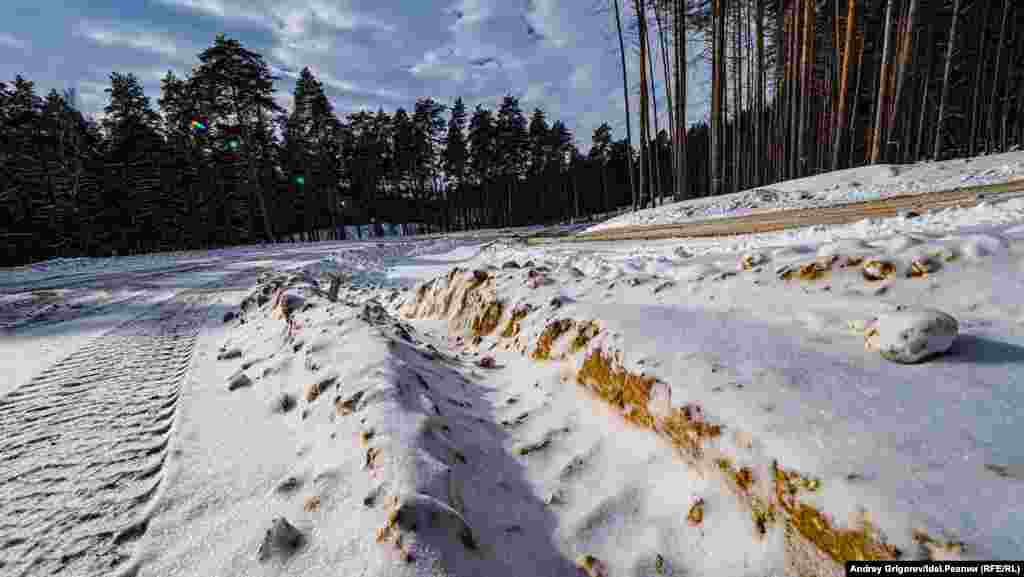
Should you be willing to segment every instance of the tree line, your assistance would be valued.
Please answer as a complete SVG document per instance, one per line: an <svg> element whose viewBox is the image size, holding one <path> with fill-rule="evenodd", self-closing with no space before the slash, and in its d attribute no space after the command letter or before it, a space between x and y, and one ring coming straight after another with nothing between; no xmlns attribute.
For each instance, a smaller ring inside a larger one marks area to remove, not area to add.
<svg viewBox="0 0 1024 577"><path fill-rule="evenodd" d="M505 96L494 111L478 104L471 112L460 98L448 107L428 97L417 100L412 110L358 111L339 119L316 76L307 68L297 75L290 111L274 99L273 74L261 55L222 35L199 55L199 63L185 79L168 72L161 82L161 94L154 107L135 75L112 72L101 122L77 111L74 91L37 96L33 83L19 76L10 84L0 83L0 125L4 126L0 154L0 225L4 264L11 265L57 256L104 255L210 247L288 239L311 240L344 239L347 225L372 223L379 235L382 223L420 223L430 230L503 227L569 220L607 211L628 202L629 151L624 141L614 141L607 123L593 131L590 152L583 154L563 121L550 122L542 108L526 115L515 97Z"/></svg>
<svg viewBox="0 0 1024 577"><path fill-rule="evenodd" d="M361 110L339 119L316 76L307 68L297 75L290 111L274 100L273 75L261 55L222 35L199 55L199 63L185 79L167 73L155 109L132 74L111 73L105 117L98 122L76 110L74 91L37 96L32 82L21 77L0 86L0 239L4 265L44 258L208 247L289 239L342 239L350 224L417 223L436 231L549 223L701 196L722 194L833 170L882 162L903 163L1009 150L1024 143L1024 11L1012 0L627 0L602 0L615 15L627 136L616 141L607 122L591 133L591 149L583 155L568 127L537 109L527 114L513 95L502 98L495 111L478 104L472 111L458 98L449 107L430 98L417 99L412 110ZM687 123L688 67L710 69L710 105L706 121ZM639 96L638 145L634 148L630 102ZM639 79L628 78L627 59L637 62ZM688 39L703 39L702 49L688 54ZM659 127L659 111L667 111L668 127ZM196 131L195 119L209 119L209 127Z"/></svg>
<svg viewBox="0 0 1024 577"><path fill-rule="evenodd" d="M631 186L634 207L648 206L665 196L660 172L671 171L672 195L677 199L722 194L829 171L875 163L905 163L1007 151L1024 144L1024 5L1016 0L624 0L632 9L632 20L622 25L619 0L600 0L615 14L622 67L624 107L628 126L630 97L637 91L626 76L626 58L636 58L639 74L640 140L638 170ZM711 69L711 99L707 125L686 126L687 69L696 59ZM661 163L662 151L650 138L652 117L656 133L658 104L654 78L660 72L670 126L672 163ZM703 49L699 55L687 55L687 37L702 37ZM651 56L660 50L663 67L659 72Z"/></svg>

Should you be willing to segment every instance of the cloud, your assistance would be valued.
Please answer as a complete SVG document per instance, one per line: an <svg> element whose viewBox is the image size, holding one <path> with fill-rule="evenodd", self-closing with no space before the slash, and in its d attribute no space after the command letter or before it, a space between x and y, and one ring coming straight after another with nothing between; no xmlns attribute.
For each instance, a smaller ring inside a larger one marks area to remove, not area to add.
<svg viewBox="0 0 1024 577"><path fill-rule="evenodd" d="M169 57L179 57L183 54L190 54L194 53L187 50L183 52L178 46L173 38L165 34L145 29L141 27L119 23L103 23L87 21L83 21L75 32L79 35L101 45L111 47L126 47L149 52Z"/></svg>
<svg viewBox="0 0 1024 577"><path fill-rule="evenodd" d="M284 37L293 38L304 36L315 26L320 25L339 31L351 31L361 29L368 29L393 32L395 29L393 25L368 13L354 10L343 0L157 0L165 5L236 22L248 22L275 32Z"/></svg>
<svg viewBox="0 0 1024 577"><path fill-rule="evenodd" d="M253 3L237 2L230 0L157 0L161 3L168 6L206 15L234 21L251 21L257 23L261 22L266 18L260 9L252 10Z"/></svg>
<svg viewBox="0 0 1024 577"><path fill-rule="evenodd" d="M400 101L405 99L406 95L396 90L385 88L376 88L364 87L348 81L339 79L331 73L316 66L309 66L311 72L324 86L337 92L346 97L362 100L384 99L390 101ZM292 78L298 78L299 74L295 72L287 71L285 75Z"/></svg>
<svg viewBox="0 0 1024 577"><path fill-rule="evenodd" d="M450 80L458 83L462 83L466 77L465 67L444 60L438 55L437 51L430 50L425 53L422 60L409 69L417 77L428 79Z"/></svg>
<svg viewBox="0 0 1024 577"><path fill-rule="evenodd" d="M568 22L568 15L562 11L566 8L560 5L559 0L531 0L526 16L530 35L546 41L558 49L569 45L572 36Z"/></svg>
<svg viewBox="0 0 1024 577"><path fill-rule="evenodd" d="M480 25L490 19L494 16L497 3L495 0L460 0L457 3L449 7L446 11L446 13L455 15L456 20L449 29L454 32L461 30L469 29Z"/></svg>
<svg viewBox="0 0 1024 577"><path fill-rule="evenodd" d="M12 35L5 33L0 32L0 46L4 46L17 49L25 49L27 46L25 42L19 39Z"/></svg>
<svg viewBox="0 0 1024 577"><path fill-rule="evenodd" d="M550 82L545 83L537 83L528 85L527 89L523 95L522 100L527 103L539 103L544 100L548 93L551 86Z"/></svg>
<svg viewBox="0 0 1024 577"><path fill-rule="evenodd" d="M575 91L590 91L593 87L592 69L590 65L581 65L576 67L575 67L569 79L569 86Z"/></svg>
<svg viewBox="0 0 1024 577"><path fill-rule="evenodd" d="M106 83L87 80L82 80L78 82L77 91L77 96L83 113L93 116L101 114L108 101L108 95L105 94L105 90L109 85Z"/></svg>

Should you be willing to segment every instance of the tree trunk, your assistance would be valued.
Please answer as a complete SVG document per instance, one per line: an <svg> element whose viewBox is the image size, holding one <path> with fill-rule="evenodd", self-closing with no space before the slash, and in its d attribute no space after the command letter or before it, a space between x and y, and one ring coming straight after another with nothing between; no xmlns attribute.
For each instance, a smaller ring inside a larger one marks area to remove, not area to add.
<svg viewBox="0 0 1024 577"><path fill-rule="evenodd" d="M890 124L893 135L899 136L899 129L902 125L903 114L901 112L902 97L906 80L908 66L915 48L915 26L918 0L910 0L907 16L905 32L905 39L899 54L896 87L890 114ZM905 151L907 147L907 142L897 142L898 150L892 150L892 137L890 143L886 143L882 160L902 162L907 155Z"/></svg>
<svg viewBox="0 0 1024 577"><path fill-rule="evenodd" d="M847 18L845 31L844 50L839 91L838 124L834 139L832 165L832 170L838 170L840 166L840 157L842 150L843 137L846 130L847 112L849 97L848 93L851 67L853 56L856 25L856 14L857 0L849 0L847 4Z"/></svg>
<svg viewBox="0 0 1024 577"><path fill-rule="evenodd" d="M675 0L675 18L674 22L676 47L675 52L676 134L675 162L676 166L676 201L686 200L688 194L687 135L686 103L687 99L686 22L686 7L685 0Z"/></svg>
<svg viewBox="0 0 1024 577"><path fill-rule="evenodd" d="M1010 46L1014 48L1009 57L1006 85L1004 92L1004 98L1002 106L1002 133L1001 140L1002 144L1001 149L1004 152L1008 150L1010 125L1009 127L1009 115L1012 108L1010 98L1010 94L1015 94L1014 98L1019 102L1021 99L1021 91L1012 92L1015 82L1020 77L1020 73L1016 64L1020 63L1020 58L1021 48L1024 48L1024 43L1020 43L1018 34L1019 30L1019 26L1014 26L1010 42ZM1020 126L1024 126L1024 118L1018 116L1017 123Z"/></svg>
<svg viewBox="0 0 1024 577"><path fill-rule="evenodd" d="M624 103L626 122L627 144L629 155L627 175L633 201L633 209L636 210L638 202L638 191L633 179L631 127L630 112L628 93L628 84L624 44L618 0L612 0L619 41L622 71Z"/></svg>
<svg viewBox="0 0 1024 577"><path fill-rule="evenodd" d="M666 100L666 107L668 114L668 127L670 148L674 150L676 141L675 138L675 116L673 104L671 75L670 70L670 62L667 45L667 33L659 10L657 5L655 5L655 12L658 29L658 36L661 49ZM674 182L676 177L674 163L670 163L669 170L670 185L668 189L673 190L671 182ZM669 155L674 159L674 152Z"/></svg>
<svg viewBox="0 0 1024 577"><path fill-rule="evenodd" d="M808 173L809 161L809 156L808 152L810 148L807 144L807 133L813 129L813 112L811 106L813 102L813 94L814 44L816 11L815 0L805 0L804 30L802 40L801 73L801 91L798 136L796 151L799 159L799 166L797 176L803 176Z"/></svg>
<svg viewBox="0 0 1024 577"><path fill-rule="evenodd" d="M658 138L659 131L658 113L655 84L655 74L656 68L653 62L653 53L650 49L650 36L647 30L646 19L646 11L643 15L644 23L645 41L647 52L650 75L650 94L653 111L654 137L654 152L649 154L653 170L650 175L652 186L651 185L652 205L657 207L657 200L662 199L660 158Z"/></svg>
<svg viewBox="0 0 1024 577"><path fill-rule="evenodd" d="M1011 8L1010 0L1004 0L1003 5L1003 12L1000 29L992 89L989 105L991 115L988 133L986 140L986 152L990 152L998 137L997 129L999 106L998 102L1001 70L1007 26Z"/></svg>
<svg viewBox="0 0 1024 577"><path fill-rule="evenodd" d="M847 166L851 167L855 166L855 156L859 122L860 96L863 77L864 63L865 35L861 34L857 40L857 50L858 54L856 83L852 91L853 102L851 107L849 149L849 161Z"/></svg>
<svg viewBox="0 0 1024 577"><path fill-rule="evenodd" d="M648 128L649 124L649 115L646 37L645 13L643 7L643 0L634 0L634 7L638 23L639 33L639 44L640 52L639 56L640 92L640 167L639 190L642 207L646 208L650 192L649 179L651 175L648 171L650 161L648 148L649 142Z"/></svg>
<svg viewBox="0 0 1024 577"><path fill-rule="evenodd" d="M978 51L975 57L977 64L976 68L971 107L971 123L969 131L969 156L975 156L977 152L977 144L984 105L981 101L981 96L985 82L986 71L987 49L989 41L988 36L989 32L988 28L989 14L988 6L981 4L977 7L981 10L982 28L978 37Z"/></svg>
<svg viewBox="0 0 1024 577"><path fill-rule="evenodd" d="M789 95L789 110L786 121L787 139L786 178L792 179L797 177L797 165L799 155L798 140L798 130L799 106L802 92L800 75L801 17L804 11L803 4L806 0L795 0L790 14L790 41L789 76L790 80Z"/></svg>
<svg viewBox="0 0 1024 577"><path fill-rule="evenodd" d="M755 186L760 186L764 178L762 165L761 161L764 155L764 143L765 139L764 122L765 107L764 100L766 88L764 26L764 0L755 0L756 73L757 77L755 84L755 107L756 121L754 127L754 151L752 156Z"/></svg>
<svg viewBox="0 0 1024 577"><path fill-rule="evenodd" d="M734 92L733 103L733 128L732 157L732 177L731 188L732 192L738 192L742 186L740 181L741 173L741 138L742 104L741 100L742 94L741 86L742 66L741 32L742 8L742 2L736 1L734 5L735 23L733 37L733 59L734 63L733 72L733 88Z"/></svg>
<svg viewBox="0 0 1024 577"><path fill-rule="evenodd" d="M936 125L936 131L933 150L933 160L941 160L942 146L942 124L945 118L945 110L948 102L949 88L949 81L951 73L953 55L956 38L956 31L960 8L961 0L954 0L954 5L947 43L945 63L942 85L940 92L939 110Z"/></svg>
<svg viewBox="0 0 1024 577"><path fill-rule="evenodd" d="M887 0L886 10L884 19L885 23L882 55L879 69L878 94L877 93L875 121L870 158L872 164L878 163L881 159L881 149L883 141L887 139L885 122L887 109L889 83L889 69L890 60L894 0Z"/></svg>
<svg viewBox="0 0 1024 577"><path fill-rule="evenodd" d="M714 33L712 42L713 56L711 127L711 164L710 169L711 195L720 195L722 191L722 151L724 147L723 138L724 132L722 112L723 101L723 84L724 80L722 72L724 29L722 9L722 0L712 0Z"/></svg>
<svg viewBox="0 0 1024 577"><path fill-rule="evenodd" d="M924 76L917 137L916 142L915 151L913 156L914 160L921 160L925 150L925 137L928 124L928 113L930 109L928 102L930 94L931 80L932 71L934 67L935 48L936 42L935 34L929 29L927 44L926 68L924 71Z"/></svg>

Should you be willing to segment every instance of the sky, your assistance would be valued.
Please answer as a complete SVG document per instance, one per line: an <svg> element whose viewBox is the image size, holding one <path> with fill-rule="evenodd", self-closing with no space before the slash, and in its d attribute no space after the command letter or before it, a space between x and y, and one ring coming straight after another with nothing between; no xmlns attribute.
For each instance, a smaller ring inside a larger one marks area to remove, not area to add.
<svg viewBox="0 0 1024 577"><path fill-rule="evenodd" d="M621 69L613 14L602 0L3 0L0 6L0 80L11 81L18 73L35 82L39 93L75 87L82 111L99 116L106 103L110 72L135 73L156 108L161 77L170 69L182 77L198 64L198 55L221 32L262 54L280 79L276 84L278 102L289 108L296 77L308 65L323 83L340 117L360 109L411 109L416 98L430 96L448 106L460 95L471 110L478 103L495 110L504 94L516 96L527 116L537 106L546 111L549 122L559 119L568 125L582 150L588 150L593 130L605 120L613 127L615 138L625 137ZM692 122L706 116L706 93L701 71L691 68L687 118ZM631 53L627 65L632 92L638 89L637 57ZM662 130L668 127L659 73L658 92ZM634 94L632 123L636 141L638 99Z"/></svg>

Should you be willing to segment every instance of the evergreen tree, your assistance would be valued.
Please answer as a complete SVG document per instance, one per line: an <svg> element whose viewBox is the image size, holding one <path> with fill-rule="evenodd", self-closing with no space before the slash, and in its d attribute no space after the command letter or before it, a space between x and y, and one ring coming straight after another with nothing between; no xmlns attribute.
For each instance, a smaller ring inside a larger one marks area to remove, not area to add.
<svg viewBox="0 0 1024 577"><path fill-rule="evenodd" d="M592 164L599 167L601 196L601 211L607 211L611 206L609 196L608 169L608 164L611 158L611 145L612 141L611 128L607 123L602 123L599 127L594 130L592 137L592 145L588 155Z"/></svg>
<svg viewBox="0 0 1024 577"><path fill-rule="evenodd" d="M238 41L221 34L217 36L213 46L203 51L199 56L201 64L195 71L193 78L200 100L200 112L211 119L211 132L222 151L243 158L245 175L244 179L247 190L234 199L231 215L236 227L243 227L250 220L240 213L247 209L249 196L255 196L262 219L262 236L268 240L273 239L273 231L267 209L266 194L258 177L257 157L247 144L264 116L272 116L283 111L273 98L273 82L276 78L270 74L269 68L260 54L245 49ZM257 231L244 230L251 234Z"/></svg>
<svg viewBox="0 0 1024 577"><path fill-rule="evenodd" d="M117 161L127 162L142 154L151 153L160 141L159 130L160 118L150 104L137 77L133 73L123 74L115 72L110 75L111 86L105 90L109 97L109 102L104 109L105 115L101 125L104 131L111 154Z"/></svg>
<svg viewBox="0 0 1024 577"><path fill-rule="evenodd" d="M478 105L474 110L469 122L468 137L470 152L469 173L479 192L480 202L480 212L477 223L494 224L494 212L489 189L494 173L495 161L497 149L494 120L492 112Z"/></svg>
<svg viewBox="0 0 1024 577"><path fill-rule="evenodd" d="M450 197L454 202L456 208L462 200L464 189L468 156L468 149L464 132L466 127L466 108L461 98L457 98L454 103L445 136L443 156L443 167L446 178L445 188L450 191ZM464 215L460 217L456 212L456 219L464 226L466 219Z"/></svg>

